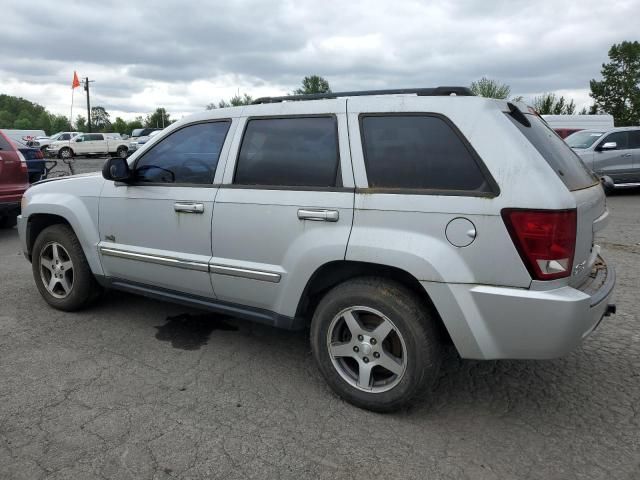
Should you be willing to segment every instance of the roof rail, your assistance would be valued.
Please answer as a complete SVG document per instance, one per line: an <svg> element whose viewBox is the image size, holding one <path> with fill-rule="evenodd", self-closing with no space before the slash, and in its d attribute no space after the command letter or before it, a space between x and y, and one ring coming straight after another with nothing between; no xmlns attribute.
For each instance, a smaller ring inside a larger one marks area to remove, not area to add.
<svg viewBox="0 0 640 480"><path fill-rule="evenodd" d="M264 97L256 99L251 103L256 104L277 103L287 101L300 101L324 99L333 99L343 97L384 95L405 94L414 94L418 96L473 96L474 94L469 88L456 86L439 86L441 87L379 90L353 91L295 95L291 95L275 97Z"/></svg>

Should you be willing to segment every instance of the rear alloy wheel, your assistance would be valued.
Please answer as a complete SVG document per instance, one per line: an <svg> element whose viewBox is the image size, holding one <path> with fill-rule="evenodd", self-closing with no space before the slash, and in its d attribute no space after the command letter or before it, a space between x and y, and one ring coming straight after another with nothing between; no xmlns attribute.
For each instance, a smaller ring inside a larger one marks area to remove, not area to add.
<svg viewBox="0 0 640 480"><path fill-rule="evenodd" d="M128 155L128 149L125 147L119 147L117 151L117 155L121 158L126 159Z"/></svg>
<svg viewBox="0 0 640 480"><path fill-rule="evenodd" d="M38 236L34 244L32 255L32 267L34 279L41 296L52 306L63 311L74 311L85 307L97 297L101 290L90 269L79 241L69 226L58 224L44 229Z"/></svg>
<svg viewBox="0 0 640 480"><path fill-rule="evenodd" d="M314 356L321 372L333 390L344 399L360 407L379 412L386 412L398 409L408 404L431 386L437 377L441 358L441 344L435 316L428 304L406 287L394 281L373 277L363 277L347 281L335 287L322 298L315 311L311 326L311 345Z"/></svg>
<svg viewBox="0 0 640 480"><path fill-rule="evenodd" d="M60 150L59 155L63 160L68 160L72 158L73 157L73 153L71 149L66 147Z"/></svg>
<svg viewBox="0 0 640 480"><path fill-rule="evenodd" d="M394 324L381 312L372 308L360 306L350 307L338 313L331 322L327 336L327 345L334 368L343 379L352 386L364 392L376 393L390 390L400 382L406 369L407 359L406 346L402 335Z"/></svg>

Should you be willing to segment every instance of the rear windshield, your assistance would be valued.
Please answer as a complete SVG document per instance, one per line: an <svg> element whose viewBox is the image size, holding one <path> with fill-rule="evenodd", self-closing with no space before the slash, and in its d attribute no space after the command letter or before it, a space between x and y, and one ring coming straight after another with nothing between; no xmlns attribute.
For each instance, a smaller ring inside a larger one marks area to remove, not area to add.
<svg viewBox="0 0 640 480"><path fill-rule="evenodd" d="M508 113L507 116L537 150L570 191L586 188L598 183L598 179L585 165L577 154L538 116L529 114L525 115L531 126L525 125Z"/></svg>

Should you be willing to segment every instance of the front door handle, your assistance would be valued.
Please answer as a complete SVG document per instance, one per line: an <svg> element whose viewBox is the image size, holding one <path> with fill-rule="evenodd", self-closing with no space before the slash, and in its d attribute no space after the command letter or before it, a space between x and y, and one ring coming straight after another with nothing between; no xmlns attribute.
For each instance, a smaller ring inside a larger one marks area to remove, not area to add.
<svg viewBox="0 0 640 480"><path fill-rule="evenodd" d="M630 153L626 153L628 154L624 154L623 157L630 157L633 155Z"/></svg>
<svg viewBox="0 0 640 480"><path fill-rule="evenodd" d="M303 220L320 221L337 222L339 218L339 213L337 210L313 209L298 209L297 213L298 219Z"/></svg>
<svg viewBox="0 0 640 480"><path fill-rule="evenodd" d="M175 202L174 205L174 212L190 213L194 213L201 214L204 212L204 204L200 203L190 202Z"/></svg>

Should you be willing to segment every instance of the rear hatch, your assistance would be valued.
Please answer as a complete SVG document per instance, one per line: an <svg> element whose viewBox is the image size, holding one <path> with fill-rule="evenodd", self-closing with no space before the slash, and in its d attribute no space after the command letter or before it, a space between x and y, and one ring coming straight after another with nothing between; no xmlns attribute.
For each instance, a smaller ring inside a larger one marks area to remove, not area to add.
<svg viewBox="0 0 640 480"><path fill-rule="evenodd" d="M28 179L27 175L26 164L22 161L23 157L17 151L14 146L4 135L0 130L0 202L19 202L20 198L28 186Z"/></svg>
<svg viewBox="0 0 640 480"><path fill-rule="evenodd" d="M608 220L608 212L606 206L605 195L599 180L567 144L538 115L529 113L523 115L521 111L513 112L507 115L529 141L537 150L572 194L576 202L577 216L576 242L572 273L569 282L572 286L579 286L589 274L597 258L599 247L594 246L594 240L595 232L605 227Z"/></svg>

